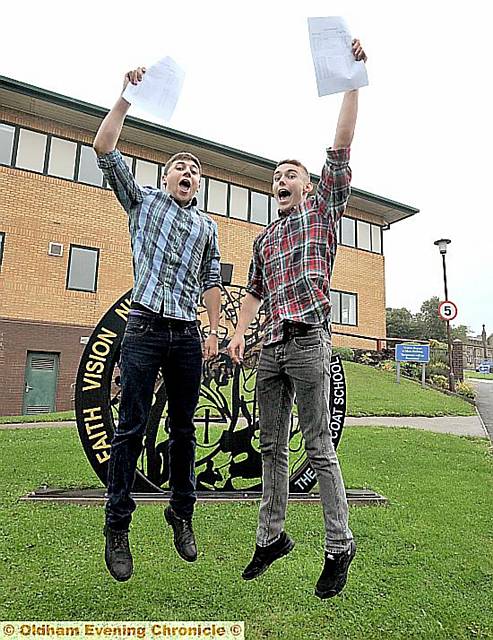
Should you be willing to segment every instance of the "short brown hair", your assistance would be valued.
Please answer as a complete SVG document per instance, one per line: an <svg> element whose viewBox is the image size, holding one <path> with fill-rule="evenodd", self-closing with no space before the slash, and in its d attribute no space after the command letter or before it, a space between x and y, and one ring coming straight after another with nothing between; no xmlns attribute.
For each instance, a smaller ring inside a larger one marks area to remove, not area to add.
<svg viewBox="0 0 493 640"><path fill-rule="evenodd" d="M299 160L295 159L286 159L279 161L276 165L274 172L276 171L278 167L284 164L291 164L296 166L302 169L303 172L308 180L309 183L310 181L310 175L306 167Z"/></svg>
<svg viewBox="0 0 493 640"><path fill-rule="evenodd" d="M166 176L171 166L175 161L182 160L188 160L194 162L197 166L201 175L202 171L201 164L197 157L192 154L188 152L180 152L176 154L169 158L170 159L166 162L163 171Z"/></svg>

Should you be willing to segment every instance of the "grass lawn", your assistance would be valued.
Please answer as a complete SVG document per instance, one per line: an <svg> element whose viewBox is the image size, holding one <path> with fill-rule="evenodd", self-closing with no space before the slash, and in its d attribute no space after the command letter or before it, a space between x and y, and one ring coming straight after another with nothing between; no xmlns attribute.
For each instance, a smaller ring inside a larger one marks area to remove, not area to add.
<svg viewBox="0 0 493 640"><path fill-rule="evenodd" d="M401 378L400 384L395 383L396 377L394 372L386 372L367 366L351 362L343 362L347 380L347 393L348 397L347 416L420 416L475 415L475 407L459 397L449 396L433 389L423 388L419 382Z"/></svg>
<svg viewBox="0 0 493 640"><path fill-rule="evenodd" d="M372 367L350 362L344 362L347 388L347 415L356 417L367 416L420 416L475 415L474 407L460 397L452 397L429 388L423 389L419 382L401 378L399 386L395 381L395 374L391 372L384 372ZM0 424L11 422L33 422L74 420L74 412L60 412L30 416L0 417ZM231 391L229 387L222 388L222 393L230 400ZM200 417L204 415L204 409L200 406L206 402L201 399L197 413ZM252 393L245 393L248 398L253 397ZM249 385L252 390L254 386L253 380Z"/></svg>
<svg viewBox="0 0 493 640"><path fill-rule="evenodd" d="M239 575L252 553L258 505L251 503L199 505L194 522L199 544L199 561L190 565L179 559L172 546L170 530L164 526L160 506L138 507L132 531L136 575L126 584L113 581L104 567L102 530L103 508L18 502L21 495L44 484L52 487L97 486L98 482L88 464L73 428L0 430L0 593L0 618L38 620L245 620L247 639L368 640L379 638L452 639L493 638L493 566L492 515L493 464L487 441L404 429L376 428L346 428L339 451L347 487L370 487L390 498L390 506L351 508L351 525L360 548L351 569L349 583L342 596L323 603L313 596L313 588L320 571L323 536L320 505L294 504L289 505L287 528L297 542L295 550L258 580L246 584Z"/></svg>
<svg viewBox="0 0 493 640"><path fill-rule="evenodd" d="M465 378L478 379L486 379L493 380L493 374L491 373L481 373L473 371L464 371L464 374Z"/></svg>
<svg viewBox="0 0 493 640"><path fill-rule="evenodd" d="M75 413L73 410L67 411L47 413L31 415L13 416L0 416L0 424L17 423L53 422L62 421L75 420Z"/></svg>

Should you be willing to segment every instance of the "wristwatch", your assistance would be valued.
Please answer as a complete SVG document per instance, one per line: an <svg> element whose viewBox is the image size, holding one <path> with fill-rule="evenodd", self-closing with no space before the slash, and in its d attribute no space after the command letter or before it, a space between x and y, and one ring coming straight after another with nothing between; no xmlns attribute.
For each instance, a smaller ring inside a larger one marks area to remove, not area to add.
<svg viewBox="0 0 493 640"><path fill-rule="evenodd" d="M209 335L213 335L217 337L218 337L218 330L210 330L209 333Z"/></svg>

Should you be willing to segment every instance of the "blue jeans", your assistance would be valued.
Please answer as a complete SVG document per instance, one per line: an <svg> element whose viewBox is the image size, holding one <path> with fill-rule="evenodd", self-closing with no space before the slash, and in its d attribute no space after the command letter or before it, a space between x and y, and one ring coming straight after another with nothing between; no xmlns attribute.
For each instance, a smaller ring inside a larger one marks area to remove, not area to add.
<svg viewBox="0 0 493 640"><path fill-rule="evenodd" d="M161 368L168 399L170 484L171 495L170 504L180 518L192 518L195 500L195 452L196 442L193 418L198 401L201 381L202 363L202 351L200 335L196 323L164 318L151 312L134 315L130 312L121 348L121 395L119 419L111 446L108 474L108 500L106 506L106 524L113 529L128 529L136 505L130 494L150 412L157 375Z"/></svg>
<svg viewBox="0 0 493 640"><path fill-rule="evenodd" d="M275 542L283 531L288 500L289 478L289 444L290 418L294 396L297 400L299 425L304 439L306 454L317 476L325 526L325 550L332 553L339 553L348 549L353 536L348 524L348 508L343 480L337 456L331 438L329 405L331 344L329 334L324 328L311 328L303 337L296 337L262 349L257 374L257 394L259 409L260 439L263 473L263 494L260 507L257 534L257 545L264 547Z"/></svg>

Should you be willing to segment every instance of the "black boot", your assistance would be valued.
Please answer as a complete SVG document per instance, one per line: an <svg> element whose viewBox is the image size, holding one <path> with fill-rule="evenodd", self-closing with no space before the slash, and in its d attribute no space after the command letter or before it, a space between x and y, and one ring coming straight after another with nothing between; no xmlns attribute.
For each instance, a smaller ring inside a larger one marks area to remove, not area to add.
<svg viewBox="0 0 493 640"><path fill-rule="evenodd" d="M251 561L244 570L242 574L243 580L251 580L258 577L264 573L274 561L288 554L294 547L294 541L283 531L279 539L273 543L265 547L261 547L257 545L253 557Z"/></svg>
<svg viewBox="0 0 493 640"><path fill-rule="evenodd" d="M189 562L194 562L197 558L197 549L191 519L184 519L179 517L169 505L164 511L164 515L167 522L173 529L174 537L174 544L177 551L181 558Z"/></svg>
<svg viewBox="0 0 493 640"><path fill-rule="evenodd" d="M106 538L105 551L105 560L107 568L114 579L118 581L125 581L129 580L133 572L133 561L129 545L128 536L128 530L115 530L105 525L104 532Z"/></svg>
<svg viewBox="0 0 493 640"><path fill-rule="evenodd" d="M322 599L332 598L342 591L346 583L350 564L354 557L356 552L356 544L353 539L348 550L338 554L325 553L325 560L324 567L316 585L315 591L315 595Z"/></svg>

